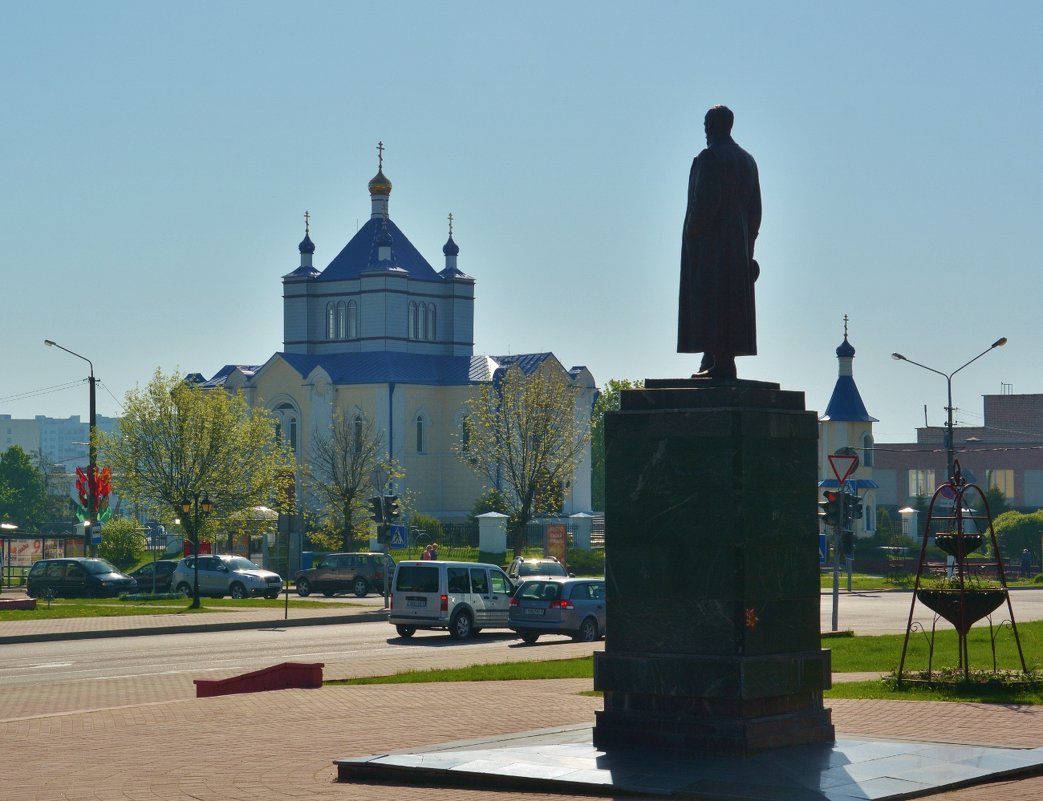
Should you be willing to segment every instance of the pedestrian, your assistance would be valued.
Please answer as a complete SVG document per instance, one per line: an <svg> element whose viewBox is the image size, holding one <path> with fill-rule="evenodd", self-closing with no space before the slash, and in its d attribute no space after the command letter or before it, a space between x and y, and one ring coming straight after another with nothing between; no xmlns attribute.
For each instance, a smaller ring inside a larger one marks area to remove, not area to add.
<svg viewBox="0 0 1043 801"><path fill-rule="evenodd" d="M437 543L432 543L431 548L431 554L430 558L433 560L438 560L438 547Z"/></svg>
<svg viewBox="0 0 1043 801"><path fill-rule="evenodd" d="M429 543L425 548L421 557L421 560L433 560L432 551L432 547Z"/></svg>
<svg viewBox="0 0 1043 801"><path fill-rule="evenodd" d="M1030 577L1032 568L1032 555L1029 549L1025 548L1022 552L1020 566L1020 573L1019 577L1023 579Z"/></svg>

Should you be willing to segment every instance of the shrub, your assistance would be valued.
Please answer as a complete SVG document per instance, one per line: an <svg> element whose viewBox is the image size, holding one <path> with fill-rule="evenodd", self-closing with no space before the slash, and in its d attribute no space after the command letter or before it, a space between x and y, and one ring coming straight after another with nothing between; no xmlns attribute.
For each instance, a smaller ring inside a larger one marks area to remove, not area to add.
<svg viewBox="0 0 1043 801"><path fill-rule="evenodd" d="M102 526L102 540L98 548L99 556L109 561L119 568L123 569L128 568L136 564L146 549L146 541L144 529L136 521L125 518L117 518L109 521Z"/></svg>

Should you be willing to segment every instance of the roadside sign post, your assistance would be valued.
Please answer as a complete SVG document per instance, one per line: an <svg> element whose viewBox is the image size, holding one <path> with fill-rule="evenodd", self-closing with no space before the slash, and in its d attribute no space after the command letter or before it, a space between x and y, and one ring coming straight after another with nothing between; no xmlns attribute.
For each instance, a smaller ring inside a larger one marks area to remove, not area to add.
<svg viewBox="0 0 1043 801"><path fill-rule="evenodd" d="M857 468L859 464L858 456L852 449L844 448L839 452L828 457L831 468L838 481L838 517L834 525L833 591L832 606L832 631L837 632L839 628L839 591L840 555L844 517L845 489L845 483L847 479ZM850 566L849 568L849 592L850 590Z"/></svg>

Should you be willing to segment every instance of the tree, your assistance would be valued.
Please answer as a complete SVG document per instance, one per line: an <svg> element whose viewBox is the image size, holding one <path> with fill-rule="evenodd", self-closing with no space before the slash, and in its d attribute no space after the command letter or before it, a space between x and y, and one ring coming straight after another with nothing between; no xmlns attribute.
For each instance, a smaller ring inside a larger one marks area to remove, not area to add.
<svg viewBox="0 0 1043 801"><path fill-rule="evenodd" d="M527 377L517 364L498 371L492 383L484 384L467 402L468 416L465 422L466 436L455 448L461 459L498 491L507 515L514 555L521 555L526 525L535 515L559 511L564 485L570 479L588 441L589 429L586 412L577 408L577 391L565 372L546 363Z"/></svg>
<svg viewBox="0 0 1043 801"><path fill-rule="evenodd" d="M144 551L146 546L145 529L132 519L126 518L117 518L108 521L103 527L102 541L98 548L98 555L122 569L133 566Z"/></svg>
<svg viewBox="0 0 1043 801"><path fill-rule="evenodd" d="M13 445L0 455L0 519L16 524L24 532L34 531L44 522L48 507L46 485L43 475L20 446Z"/></svg>
<svg viewBox="0 0 1043 801"><path fill-rule="evenodd" d="M251 410L241 395L218 389L205 389L158 370L145 388L128 391L118 429L102 440L102 448L113 467L116 491L160 521L178 517L190 539L196 543L205 533L208 518L200 516L197 529L195 516L181 513L182 500L193 500L206 493L214 505L212 521L253 505L285 506L285 493L276 491L280 476L295 466L291 455L277 442L273 418L264 410Z"/></svg>
<svg viewBox="0 0 1043 801"><path fill-rule="evenodd" d="M643 388L643 381L626 379L610 379L600 391L591 412L590 434L591 438L592 500L592 509L604 511L605 505L605 462L604 417L606 412L618 411L620 407L620 394L622 390Z"/></svg>
<svg viewBox="0 0 1043 801"><path fill-rule="evenodd" d="M1024 549L1029 549L1038 560L1041 544L1041 536L1043 536L1043 510L1037 510L1031 513L1024 513L1016 511L1008 511L996 517L993 522L993 528L998 540L1003 557L1007 560L1017 560Z"/></svg>
<svg viewBox="0 0 1043 801"><path fill-rule="evenodd" d="M362 528L368 533L370 516L368 498L373 494L383 494L384 484L374 476L386 471L386 459L382 459L382 438L373 421L357 416L350 420L338 412L328 432L315 431L312 438L308 483L311 491L318 501L318 512L323 528L311 535L312 539L332 547L338 544L343 550L351 550L353 541Z"/></svg>

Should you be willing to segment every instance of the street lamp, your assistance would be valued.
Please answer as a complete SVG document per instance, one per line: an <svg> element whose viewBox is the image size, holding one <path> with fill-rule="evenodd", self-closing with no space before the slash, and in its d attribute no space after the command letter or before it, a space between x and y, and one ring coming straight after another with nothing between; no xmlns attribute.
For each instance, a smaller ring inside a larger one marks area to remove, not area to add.
<svg viewBox="0 0 1043 801"><path fill-rule="evenodd" d="M1001 337L985 350L952 372L947 374L935 369L914 361L898 353L891 353L893 359L907 362L944 377L947 382L948 401L947 410L947 419L945 439L947 454L947 478L951 479L954 475L954 444L953 423L952 378L955 374L995 348L1004 346L1008 341L1006 337Z"/></svg>
<svg viewBox="0 0 1043 801"><path fill-rule="evenodd" d="M193 600L190 608L195 609L200 608L200 600L198 576L199 567L199 537L200 515L209 515L213 509L213 504L209 498L208 493L204 491L201 498L199 491L190 497L185 495L180 504L180 509L184 516L183 520L191 516L191 528L190 532L192 544L193 560Z"/></svg>
<svg viewBox="0 0 1043 801"><path fill-rule="evenodd" d="M88 380L89 384L89 439L88 494L87 525L84 531L85 540L84 545L86 556L88 543L90 536L90 523L95 516L97 500L95 491L97 463L96 416L96 381L91 360L48 339L44 339L44 345L50 347L55 347L87 362L90 369ZM92 543L91 548L91 555L97 555Z"/></svg>

